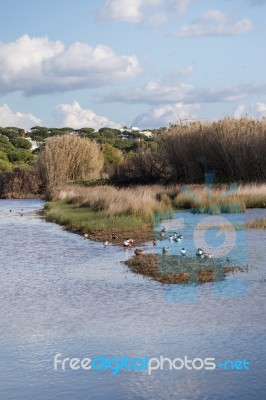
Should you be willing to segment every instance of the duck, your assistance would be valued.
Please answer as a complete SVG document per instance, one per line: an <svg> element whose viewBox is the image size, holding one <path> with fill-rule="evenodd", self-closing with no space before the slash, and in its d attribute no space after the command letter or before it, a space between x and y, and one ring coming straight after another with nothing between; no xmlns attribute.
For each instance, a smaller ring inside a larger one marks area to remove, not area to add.
<svg viewBox="0 0 266 400"><path fill-rule="evenodd" d="M133 241L135 240L127 238L123 243L123 246L126 247L131 247L131 243L135 242Z"/></svg>
<svg viewBox="0 0 266 400"><path fill-rule="evenodd" d="M170 249L169 247L163 247L162 252L164 253L162 254L166 254L169 253Z"/></svg>
<svg viewBox="0 0 266 400"><path fill-rule="evenodd" d="M181 238L180 237L176 237L174 240L174 241L179 243L181 240Z"/></svg>
<svg viewBox="0 0 266 400"><path fill-rule="evenodd" d="M156 240L153 240L153 246L156 246L157 243Z"/></svg>
<svg viewBox="0 0 266 400"><path fill-rule="evenodd" d="M112 239L117 239L120 238L116 235L112 234Z"/></svg>
<svg viewBox="0 0 266 400"><path fill-rule="evenodd" d="M161 231L161 233L166 233L166 227L164 225Z"/></svg>
<svg viewBox="0 0 266 400"><path fill-rule="evenodd" d="M84 236L85 240L86 239L89 237L88 233L85 233Z"/></svg>
<svg viewBox="0 0 266 400"><path fill-rule="evenodd" d="M212 254L208 253L204 253L204 258L207 259L211 259L212 258Z"/></svg>
<svg viewBox="0 0 266 400"><path fill-rule="evenodd" d="M103 243L104 246L107 247L109 243L108 239L107 241L106 239Z"/></svg>
<svg viewBox="0 0 266 400"><path fill-rule="evenodd" d="M181 254L182 256L186 256L187 251L186 250L184 247L181 249Z"/></svg>
<svg viewBox="0 0 266 400"><path fill-rule="evenodd" d="M204 253L204 251L200 248L199 247L196 253L197 258L198 257L202 257Z"/></svg>
<svg viewBox="0 0 266 400"><path fill-rule="evenodd" d="M136 254L134 255L138 255L137 256L145 254L143 250L141 249L135 249L134 253Z"/></svg>

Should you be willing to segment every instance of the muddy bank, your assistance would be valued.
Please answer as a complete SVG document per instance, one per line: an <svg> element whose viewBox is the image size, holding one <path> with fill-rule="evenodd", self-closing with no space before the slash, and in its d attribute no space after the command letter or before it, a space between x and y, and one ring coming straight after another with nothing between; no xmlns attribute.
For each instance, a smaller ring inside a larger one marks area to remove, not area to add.
<svg viewBox="0 0 266 400"><path fill-rule="evenodd" d="M235 266L227 265L211 259L201 260L195 258L191 258L179 256L148 254L144 254L135 256L125 262L132 272L146 276L164 284L188 284L197 283L201 284L209 282L220 281L224 280L229 273L243 272L247 271L247 266Z"/></svg>

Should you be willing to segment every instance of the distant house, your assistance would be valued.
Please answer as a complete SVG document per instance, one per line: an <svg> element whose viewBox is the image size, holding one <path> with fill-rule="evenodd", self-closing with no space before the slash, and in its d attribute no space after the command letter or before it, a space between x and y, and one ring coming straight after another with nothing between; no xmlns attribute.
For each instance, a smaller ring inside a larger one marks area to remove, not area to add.
<svg viewBox="0 0 266 400"><path fill-rule="evenodd" d="M32 146L31 149L32 151L39 147L39 143L37 141L33 140L29 137L24 138L26 139L30 142Z"/></svg>
<svg viewBox="0 0 266 400"><path fill-rule="evenodd" d="M126 140L130 139L130 135L122 134L121 134L117 136L120 140Z"/></svg>
<svg viewBox="0 0 266 400"><path fill-rule="evenodd" d="M150 131L146 130L144 131L140 131L141 135L142 134L148 138L149 138L153 137L153 133Z"/></svg>
<svg viewBox="0 0 266 400"><path fill-rule="evenodd" d="M134 132L139 132L140 131L138 127L131 127L131 131Z"/></svg>
<svg viewBox="0 0 266 400"><path fill-rule="evenodd" d="M134 139L139 141L142 140L141 137L136 138L136 133L141 134L147 137L148 138L150 138L154 136L152 132L148 130L141 130L137 127L132 127L130 128L124 128L120 129L121 134L117 136L119 137L118 138L123 140Z"/></svg>

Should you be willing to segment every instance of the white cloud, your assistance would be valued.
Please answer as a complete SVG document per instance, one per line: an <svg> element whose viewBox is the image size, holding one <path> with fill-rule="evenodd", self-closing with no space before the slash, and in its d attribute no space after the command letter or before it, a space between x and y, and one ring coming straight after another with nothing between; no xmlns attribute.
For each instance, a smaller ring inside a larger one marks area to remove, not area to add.
<svg viewBox="0 0 266 400"><path fill-rule="evenodd" d="M264 117L266 117L266 103L258 102L257 103L253 103L250 105L246 105L242 104L238 105L238 106L234 112L233 116L236 118L248 117L256 119L260 119Z"/></svg>
<svg viewBox="0 0 266 400"><path fill-rule="evenodd" d="M147 112L140 115L134 120L133 125L142 128L155 128L168 126L171 123L175 123L181 120L188 120L197 118L196 112L200 109L199 104L187 105L180 103L175 104L161 105L152 109Z"/></svg>
<svg viewBox="0 0 266 400"><path fill-rule="evenodd" d="M135 23L139 23L146 20L152 25L157 25L167 21L170 18L177 14L183 14L189 7L193 0L120 0L106 0L104 6L100 8L98 13L101 18L105 19ZM159 7L159 11L155 12L152 14L146 15L145 10L153 10L154 7Z"/></svg>
<svg viewBox="0 0 266 400"><path fill-rule="evenodd" d="M189 94L189 92L194 90L194 86L183 83L178 84L174 85L165 85L158 81L149 81L145 86L139 87L125 91L108 95L103 99L106 101L125 101L131 103L146 103L150 104L173 103L182 102Z"/></svg>
<svg viewBox="0 0 266 400"><path fill-rule="evenodd" d="M12 42L4 44L0 42L0 92L5 93L20 90L27 95L73 90L85 88L93 88L108 85L112 85L124 80L135 76L140 72L140 68L137 57L134 55L128 56L116 54L110 47L100 44L94 47L78 42L72 44L69 48L65 48L64 44L59 41L51 41L46 37L31 37L25 35Z"/></svg>
<svg viewBox="0 0 266 400"><path fill-rule="evenodd" d="M24 114L20 112L13 112L7 104L3 104L0 108L0 126L3 127L13 126L21 128L28 130L32 127L36 125L41 125L42 121L38 118L31 114Z"/></svg>
<svg viewBox="0 0 266 400"><path fill-rule="evenodd" d="M257 102L256 105L258 113L262 116L266 116L266 103Z"/></svg>
<svg viewBox="0 0 266 400"><path fill-rule="evenodd" d="M233 117L239 119L245 116L246 112L246 106L242 104L241 104L239 105L238 105L233 114Z"/></svg>
<svg viewBox="0 0 266 400"><path fill-rule="evenodd" d="M137 23L141 21L143 17L142 10L144 7L155 6L159 5L161 2L161 0L107 0L103 7L99 10L99 14L101 18L119 21L124 21L128 22Z"/></svg>
<svg viewBox="0 0 266 400"><path fill-rule="evenodd" d="M102 100L111 102L115 101L120 102L135 103L158 104L183 103L187 104L198 103L231 102L241 101L251 94L265 93L266 88L265 84L258 85L248 84L237 85L232 87L217 88L215 87L207 88L197 88L192 85L184 83L170 84L165 84L159 81L149 81L146 85L121 92L116 92L105 96Z"/></svg>
<svg viewBox="0 0 266 400"><path fill-rule="evenodd" d="M169 9L173 12L180 14L181 14L185 13L191 4L193 0L173 0L170 4Z"/></svg>
<svg viewBox="0 0 266 400"><path fill-rule="evenodd" d="M238 35L246 33L253 29L253 24L251 20L246 18L236 21L231 21L229 13L225 13L218 10L209 10L199 18L192 23L191 24L182 26L175 34L182 37L190 37L213 36L227 36Z"/></svg>
<svg viewBox="0 0 266 400"><path fill-rule="evenodd" d="M68 126L77 129L84 127L89 127L93 128L97 130L102 127L121 128L121 124L114 122L103 116L97 114L93 111L89 109L83 109L77 101L74 101L73 104L59 104L56 109L58 118L59 119L59 123L61 127Z"/></svg>

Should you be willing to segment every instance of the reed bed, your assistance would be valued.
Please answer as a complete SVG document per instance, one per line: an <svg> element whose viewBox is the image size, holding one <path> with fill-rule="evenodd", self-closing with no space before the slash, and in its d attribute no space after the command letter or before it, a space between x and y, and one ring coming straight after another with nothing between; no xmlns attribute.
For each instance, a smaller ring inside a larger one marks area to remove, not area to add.
<svg viewBox="0 0 266 400"><path fill-rule="evenodd" d="M140 216L148 221L153 214L160 213L169 212L174 209L191 209L195 212L217 214L227 212L243 212L247 208L257 207L262 209L266 204L266 184L248 184L235 187L228 185L214 185L209 192L205 185L190 185L185 187L180 185L165 186L161 185L140 186L129 188L118 188L108 185L93 187L87 187L75 185L68 185L60 187L54 190L53 195L53 200L63 200L70 204L74 204L79 207L87 207L94 211L104 211L108 216L125 215Z"/></svg>
<svg viewBox="0 0 266 400"><path fill-rule="evenodd" d="M212 214L227 213L243 212L248 208L266 208L266 184L247 184L245 185L241 184L235 187L233 186L223 184L225 185L214 185L209 189L204 185L193 185L185 186L173 200L173 206L176 208L192 209L192 211L200 213L208 213Z"/></svg>
<svg viewBox="0 0 266 400"><path fill-rule="evenodd" d="M91 240L110 240L115 244L122 244L125 237L131 237L135 240L135 244L140 243L153 239L154 235L153 228L153 223L161 219L173 217L173 210L177 208L189 208L193 211L217 214L221 212L231 212L242 211L248 206L264 207L266 202L266 185L252 185L241 185L227 197L224 192L229 189L229 185L215 185L209 197L205 185L191 185L187 191L180 185L162 186L163 185L143 186L123 189L110 186L87 187L75 185L68 185L56 188L52 191L53 201L46 203L46 209L45 213L47 220L56 222L64 226L68 229L83 234L88 233ZM245 225L234 226L234 229L253 228L265 228L265 219L252 221ZM232 229L232 227L224 226L220 229Z"/></svg>
<svg viewBox="0 0 266 400"><path fill-rule="evenodd" d="M159 143L161 152L168 161L172 169L172 176L180 181L194 183L203 181L205 172L212 171L216 174L216 182L230 182L234 181L253 182L257 181L262 182L266 180L266 119L258 120L253 120L246 118L238 119L227 118L214 122L204 122L196 121L188 124L182 123L170 126L166 134Z"/></svg>
<svg viewBox="0 0 266 400"><path fill-rule="evenodd" d="M167 193L170 191L160 186L140 186L133 188L120 189L110 186L102 186L89 188L80 186L76 186L70 185L56 190L53 194L53 200L64 200L68 203L81 207L87 207L94 211L104 211L108 216L123 215L141 216L145 219L150 219L153 213L160 212L166 212L171 209L171 202Z"/></svg>

